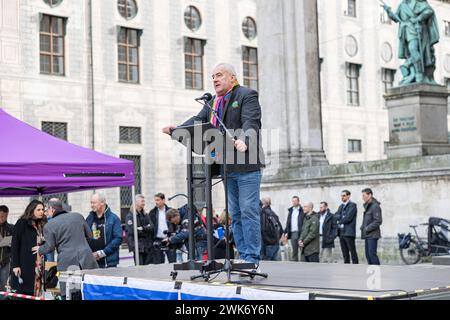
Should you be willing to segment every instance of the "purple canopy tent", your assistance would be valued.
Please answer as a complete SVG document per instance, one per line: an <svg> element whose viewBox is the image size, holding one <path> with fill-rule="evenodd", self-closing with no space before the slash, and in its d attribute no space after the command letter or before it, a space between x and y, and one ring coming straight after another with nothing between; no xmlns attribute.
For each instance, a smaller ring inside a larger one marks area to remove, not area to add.
<svg viewBox="0 0 450 320"><path fill-rule="evenodd" d="M74 192L117 187L132 187L134 210L134 162L117 158L75 145L49 135L13 117L0 108L0 197L16 197ZM136 215L134 211L134 220L136 229Z"/></svg>

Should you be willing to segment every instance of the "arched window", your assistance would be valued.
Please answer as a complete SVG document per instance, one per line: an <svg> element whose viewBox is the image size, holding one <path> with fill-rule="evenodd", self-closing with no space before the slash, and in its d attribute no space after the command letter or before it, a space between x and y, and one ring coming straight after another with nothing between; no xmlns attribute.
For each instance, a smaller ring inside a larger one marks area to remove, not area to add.
<svg viewBox="0 0 450 320"><path fill-rule="evenodd" d="M55 7L62 3L62 0L44 0L45 3L51 7Z"/></svg>
<svg viewBox="0 0 450 320"><path fill-rule="evenodd" d="M246 17L243 22L242 26L242 30L247 39L252 40L256 38L257 36L257 27L256 23L254 19L250 17Z"/></svg>
<svg viewBox="0 0 450 320"><path fill-rule="evenodd" d="M118 0L118 9L121 16L126 19L129 20L133 19L137 15L138 11L138 7L136 1L134 0Z"/></svg>
<svg viewBox="0 0 450 320"><path fill-rule="evenodd" d="M196 31L200 29L202 23L202 19L199 11L196 7L192 6L188 6L185 11L184 15L185 21L186 26L192 31Z"/></svg>

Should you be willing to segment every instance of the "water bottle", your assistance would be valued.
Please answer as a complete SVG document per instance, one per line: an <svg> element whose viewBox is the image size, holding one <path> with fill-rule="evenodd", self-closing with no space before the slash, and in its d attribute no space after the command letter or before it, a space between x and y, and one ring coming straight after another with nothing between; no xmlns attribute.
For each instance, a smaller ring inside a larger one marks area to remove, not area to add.
<svg viewBox="0 0 450 320"><path fill-rule="evenodd" d="M97 237L97 224L94 222L92 226L92 231L94 240L95 240L99 239Z"/></svg>

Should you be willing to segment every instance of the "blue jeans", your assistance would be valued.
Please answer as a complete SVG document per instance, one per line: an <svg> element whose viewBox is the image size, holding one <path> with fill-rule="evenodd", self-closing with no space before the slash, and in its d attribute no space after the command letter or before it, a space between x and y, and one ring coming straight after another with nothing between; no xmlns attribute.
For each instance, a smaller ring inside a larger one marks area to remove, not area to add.
<svg viewBox="0 0 450 320"><path fill-rule="evenodd" d="M259 203L260 199L261 170L247 173L237 173L235 172L227 174L228 200L229 211L232 219L232 227L234 239L240 258L248 262L257 264L260 260L261 246L261 234L260 211Z"/></svg>
<svg viewBox="0 0 450 320"><path fill-rule="evenodd" d="M280 247L280 245L266 245L268 246L263 246L263 250L261 254L262 258L262 260L269 261L281 261L281 259L279 255Z"/></svg>
<svg viewBox="0 0 450 320"><path fill-rule="evenodd" d="M365 242L365 251L367 260L369 265L380 265L380 263L379 259L377 255L377 249L378 239L366 239Z"/></svg>

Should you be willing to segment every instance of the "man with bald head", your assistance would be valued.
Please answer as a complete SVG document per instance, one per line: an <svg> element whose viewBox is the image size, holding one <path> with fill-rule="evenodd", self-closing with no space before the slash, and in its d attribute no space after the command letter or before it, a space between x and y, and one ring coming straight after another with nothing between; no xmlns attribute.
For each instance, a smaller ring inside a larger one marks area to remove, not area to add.
<svg viewBox="0 0 450 320"><path fill-rule="evenodd" d="M93 236L89 244L92 250L94 258L96 259L100 268L111 268L116 267L119 263L119 251L122 240L122 231L121 222L117 215L113 213L107 204L105 194L97 193L91 197L91 206L92 210L86 220L90 229L91 229Z"/></svg>
<svg viewBox="0 0 450 320"><path fill-rule="evenodd" d="M319 217L317 213L313 211L314 207L313 203L309 202L304 205L303 209L305 216L301 234L299 242L299 247L301 247L304 258L306 262L310 262L319 263L320 245L320 222Z"/></svg>
<svg viewBox="0 0 450 320"><path fill-rule="evenodd" d="M227 141L227 183L228 205L232 220L233 235L240 258L250 263L259 264L260 259L261 241L260 209L259 205L260 197L261 171L264 166L264 153L262 149L260 133L261 127L261 109L257 92L239 85L235 68L227 63L220 63L213 69L212 76L213 84L216 94L209 103L212 108L233 136L233 140ZM220 128L220 123L209 107L205 106L199 114L185 122L182 126L190 126L196 123L209 123L216 128ZM214 159L221 167L221 172L223 176L223 152L214 152ZM176 126L169 126L163 129L164 133L171 134Z"/></svg>

